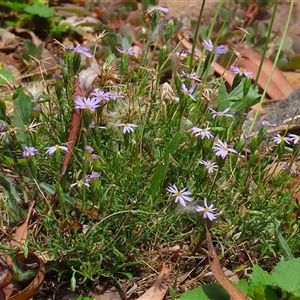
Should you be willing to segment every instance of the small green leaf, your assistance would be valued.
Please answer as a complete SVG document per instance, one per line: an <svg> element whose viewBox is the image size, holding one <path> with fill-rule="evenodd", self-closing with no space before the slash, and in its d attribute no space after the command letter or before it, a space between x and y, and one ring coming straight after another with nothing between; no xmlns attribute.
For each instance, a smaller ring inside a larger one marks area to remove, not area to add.
<svg viewBox="0 0 300 300"><path fill-rule="evenodd" d="M169 164L169 157L175 152L179 145L181 140L182 136L180 132L178 132L173 138L163 155L163 160L156 170L152 178L151 187L150 185L149 194L153 196L154 196L157 190L163 181Z"/></svg>
<svg viewBox="0 0 300 300"><path fill-rule="evenodd" d="M20 3L8 1L1 1L1 6L5 6L12 9L13 10L18 12L22 12L23 10L27 5L26 3Z"/></svg>
<svg viewBox="0 0 300 300"><path fill-rule="evenodd" d="M182 294L179 300L226 300L230 300L230 296L228 294L223 288L222 286L217 283L213 283L213 284L206 285L189 291Z"/></svg>
<svg viewBox="0 0 300 300"><path fill-rule="evenodd" d="M234 285L235 286L245 294L249 294L248 293L249 286L247 281L245 280L247 279L243 279L239 280L239 282L235 283L233 283Z"/></svg>
<svg viewBox="0 0 300 300"><path fill-rule="evenodd" d="M286 52L291 50L293 43L293 39L291 37L287 36L284 37L283 46L281 50L282 52ZM278 48L279 46L281 42L281 41L278 40L278 43L277 41L276 45Z"/></svg>
<svg viewBox="0 0 300 300"><path fill-rule="evenodd" d="M33 15L37 15L43 18L48 18L52 17L54 13L54 9L47 6L41 3L36 2L31 6L29 6L25 7L24 11L28 13Z"/></svg>
<svg viewBox="0 0 300 300"><path fill-rule="evenodd" d="M252 278L250 284L250 288L264 287L268 285L272 285L272 281L271 276L268 272L265 271L257 265L254 265L252 269Z"/></svg>
<svg viewBox="0 0 300 300"><path fill-rule="evenodd" d="M246 112L248 111L250 107L259 102L260 96L251 86L246 96L244 98L244 83L246 79L247 78L243 78L241 83L228 95L230 101L231 99L235 99L235 101L230 103L231 110L229 111L233 114L237 113L238 112ZM238 97L239 99L240 100L236 101Z"/></svg>
<svg viewBox="0 0 300 300"><path fill-rule="evenodd" d="M44 182L42 182L41 184L40 182L40 187L44 189L48 194L53 195L54 195L56 191L55 187L48 184ZM62 194L63 199L68 203L72 205L74 205L76 203L75 199L68 195L64 194Z"/></svg>
<svg viewBox="0 0 300 300"><path fill-rule="evenodd" d="M7 84L7 82L12 82L14 79L13 73L9 70L0 70L0 84Z"/></svg>
<svg viewBox="0 0 300 300"><path fill-rule="evenodd" d="M28 41L24 41L24 45L23 52L21 56L23 58L26 60L28 60L30 56L33 56L35 58L40 59L42 54L43 46L42 44L37 47L35 44L30 41L26 40Z"/></svg>
<svg viewBox="0 0 300 300"><path fill-rule="evenodd" d="M19 140L23 143L28 143L29 141L29 136L27 132L26 131L26 125L28 126L30 123L31 116L33 108L33 104L31 101L31 97L27 96L23 91L21 87L14 96L14 111L12 119L13 120L13 124L17 129L17 135Z"/></svg>
<svg viewBox="0 0 300 300"><path fill-rule="evenodd" d="M297 56L294 56L290 58L289 57L289 62L287 66L283 69L286 70L293 70L300 69L300 55L295 55Z"/></svg>
<svg viewBox="0 0 300 300"><path fill-rule="evenodd" d="M280 299L278 295L277 297L276 289L274 287L268 286L267 286L265 290L265 296L267 300L278 300ZM292 298L289 298L289 300L292 300ZM298 300L300 300L299 297Z"/></svg>
<svg viewBox="0 0 300 300"><path fill-rule="evenodd" d="M54 187L44 182L42 182L41 184L40 182L40 187L44 189L45 191L51 195L55 195L54 194L56 190Z"/></svg>
<svg viewBox="0 0 300 300"><path fill-rule="evenodd" d="M261 48L268 42L268 38L266 37L259 39L253 46L253 48Z"/></svg>
<svg viewBox="0 0 300 300"><path fill-rule="evenodd" d="M281 247L284 252L286 259L288 259L290 260L294 258L291 250L286 241L281 233L279 229L279 222L276 222L275 225L275 230L279 243Z"/></svg>
<svg viewBox="0 0 300 300"><path fill-rule="evenodd" d="M234 79L232 85L232 89L234 89L239 85L242 80L242 76L238 74L237 73L234 77Z"/></svg>
<svg viewBox="0 0 300 300"><path fill-rule="evenodd" d="M271 276L272 277L273 285L275 285L279 287L283 290L288 292L297 297L300 297L300 278L299 274L300 264L300 258L296 258L288 261L285 261L279 262Z"/></svg>
<svg viewBox="0 0 300 300"><path fill-rule="evenodd" d="M130 281L133 277L132 273L126 272L117 272L122 275L123 275L129 279Z"/></svg>
<svg viewBox="0 0 300 300"><path fill-rule="evenodd" d="M171 300L175 300L176 298L176 293L175 289L171 286L169 286L169 293L171 297Z"/></svg>
<svg viewBox="0 0 300 300"><path fill-rule="evenodd" d="M0 185L2 186L3 190L4 197L2 197L6 199L5 205L8 212L10 216L15 222L19 222L25 218L26 214L25 210L22 209L20 203L21 203L21 199L19 195L19 191L17 190L18 186L14 183L12 182L10 178L4 175L0 175Z"/></svg>
<svg viewBox="0 0 300 300"><path fill-rule="evenodd" d="M76 202L74 198L68 195L64 194L63 195L63 199L68 203L72 205L74 205Z"/></svg>
<svg viewBox="0 0 300 300"><path fill-rule="evenodd" d="M223 80L220 80L220 86L218 92L218 96L216 100L215 107L218 109L216 110L222 111L229 107L228 92L227 94L226 86Z"/></svg>

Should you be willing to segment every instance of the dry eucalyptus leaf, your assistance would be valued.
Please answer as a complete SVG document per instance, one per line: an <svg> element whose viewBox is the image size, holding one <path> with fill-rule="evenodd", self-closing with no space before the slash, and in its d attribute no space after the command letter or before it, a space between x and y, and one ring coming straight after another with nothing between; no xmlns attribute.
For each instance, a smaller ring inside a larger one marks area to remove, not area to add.
<svg viewBox="0 0 300 300"><path fill-rule="evenodd" d="M272 75L272 79L269 86L267 92L271 99L285 99L293 92L293 88L287 80L281 71L277 67L276 66ZM262 58L262 54L257 50L250 48L240 48L236 50L243 55L246 59L243 61L242 66L245 69L253 73L253 78L256 78L258 69ZM262 70L258 79L258 83L261 88L265 89L271 73L273 66L273 62L265 56Z"/></svg>
<svg viewBox="0 0 300 300"><path fill-rule="evenodd" d="M103 294L99 294L92 291L89 293L89 297L90 297L95 300L122 300L122 299L119 292L118 291L115 287L111 287L113 288L106 290Z"/></svg>
<svg viewBox="0 0 300 300"><path fill-rule="evenodd" d="M157 279L151 287L140 297L136 300L162 300L168 290L168 283L170 274L170 270L167 267L165 263L163 263L163 267L162 270Z"/></svg>
<svg viewBox="0 0 300 300"><path fill-rule="evenodd" d="M98 63L94 57L92 57L91 60L91 66L86 69L82 70L79 74L78 80L81 91L86 95L91 87L96 78L100 75L100 71Z"/></svg>
<svg viewBox="0 0 300 300"><path fill-rule="evenodd" d="M248 299L246 295L241 291L236 288L226 276L223 271L220 265L218 257L214 249L212 242L211 236L207 228L206 229L206 234L208 249L208 255L210 267L213 274L215 278L218 282L228 293L231 297L232 300L246 300Z"/></svg>

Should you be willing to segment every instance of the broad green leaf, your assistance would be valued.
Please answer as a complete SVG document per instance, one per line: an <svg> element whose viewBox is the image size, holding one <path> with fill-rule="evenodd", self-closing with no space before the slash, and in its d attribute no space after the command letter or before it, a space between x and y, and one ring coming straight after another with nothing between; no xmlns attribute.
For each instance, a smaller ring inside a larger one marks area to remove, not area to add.
<svg viewBox="0 0 300 300"><path fill-rule="evenodd" d="M250 299L261 300L278 300L282 298L278 298L276 291L270 286L268 286L264 288L262 287L258 289L251 293L250 291L247 295L250 297Z"/></svg>
<svg viewBox="0 0 300 300"><path fill-rule="evenodd" d="M33 104L31 101L31 97L30 97L25 94L24 93L22 89L19 89L15 95L14 96L14 111L12 119L13 120L13 124L17 129L17 135L19 140L23 143L29 143L29 136L27 132L26 131L26 126L30 125L31 116L33 108Z"/></svg>
<svg viewBox="0 0 300 300"><path fill-rule="evenodd" d="M166 161L167 158L168 160L170 155L174 154L178 147L180 143L182 136L183 135L179 132L177 132L170 143L166 149L165 153L164 153L163 157Z"/></svg>
<svg viewBox="0 0 300 300"><path fill-rule="evenodd" d="M142 1L142 6L143 10L146 10L151 7L156 5L157 4L155 0L142 0L141 3Z"/></svg>
<svg viewBox="0 0 300 300"><path fill-rule="evenodd" d="M222 111L229 107L228 94L226 88L226 86L223 80L220 80L220 86L218 92L218 96L216 100L216 106L217 110Z"/></svg>
<svg viewBox="0 0 300 300"><path fill-rule="evenodd" d="M133 276L132 273L127 272L123 272L119 271L118 274L120 274L124 276L130 280L132 280Z"/></svg>
<svg viewBox="0 0 300 300"><path fill-rule="evenodd" d="M179 145L182 137L181 133L177 132L175 135L165 151L163 156L163 160L157 168L152 178L151 186L150 187L149 191L150 195L154 196L164 179L169 163L169 157L175 152Z"/></svg>
<svg viewBox="0 0 300 300"><path fill-rule="evenodd" d="M68 195L64 194L63 195L63 199L68 203L72 205L74 205L76 202L74 198Z"/></svg>
<svg viewBox="0 0 300 300"><path fill-rule="evenodd" d="M7 84L7 82L11 82L15 79L14 78L12 71L8 70L0 70L0 84Z"/></svg>
<svg viewBox="0 0 300 300"><path fill-rule="evenodd" d="M287 66L283 69L286 70L293 70L300 69L300 55L295 55L297 56L294 56L290 58L289 57L289 62Z"/></svg>
<svg viewBox="0 0 300 300"><path fill-rule="evenodd" d="M279 262L271 276L272 277L273 285L275 285L281 288L281 289L290 293L297 297L300 297L300 278L299 274L300 266L300 258L296 258L288 261L285 261Z"/></svg>
<svg viewBox="0 0 300 300"><path fill-rule="evenodd" d="M165 162L163 161L157 168L152 178L151 187L150 185L149 194L153 197L160 186L164 179L168 165L169 165L169 161Z"/></svg>
<svg viewBox="0 0 300 300"><path fill-rule="evenodd" d="M169 286L169 293L172 300L176 299L176 293L175 289L171 286Z"/></svg>
<svg viewBox="0 0 300 300"><path fill-rule="evenodd" d="M268 272L264 271L262 268L257 265L254 265L252 268L252 277L251 281L250 286L263 286L272 285L272 281L271 276Z"/></svg>
<svg viewBox="0 0 300 300"><path fill-rule="evenodd" d="M36 2L31 6L28 6L24 8L24 11L28 13L33 15L37 15L43 18L49 18L53 16L54 14L54 9L47 6L43 4Z"/></svg>
<svg viewBox="0 0 300 300"><path fill-rule="evenodd" d="M18 117L21 122L29 124L30 119L31 117L33 106L32 102L31 101L31 97L25 94L21 88L17 93L16 98L15 96L14 101L15 107L14 114L17 113L18 115Z"/></svg>
<svg viewBox="0 0 300 300"><path fill-rule="evenodd" d="M44 182L42 182L41 184L40 182L40 187L44 189L45 191L51 195L54 195L56 191L56 189L55 187L48 184ZM68 203L72 205L74 205L76 202L74 198L68 195L64 194L62 194L63 199Z"/></svg>
<svg viewBox="0 0 300 300"><path fill-rule="evenodd" d="M83 31L70 23L65 22L58 25L52 27L50 32L51 32L52 35L57 36L61 36L62 34L63 33L67 33L65 32L72 31L78 33L79 35L83 35L84 33ZM89 26L93 27L93 24L89 24ZM95 23L94 26L95 27L96 27Z"/></svg>
<svg viewBox="0 0 300 300"><path fill-rule="evenodd" d="M55 191L56 191L55 187L52 186L44 182L41 182L40 185L40 187L44 189L48 194L53 195L54 195Z"/></svg>
<svg viewBox="0 0 300 300"><path fill-rule="evenodd" d="M3 189L3 192L6 199L6 202L2 204L6 207L0 207L5 210L9 213L10 218L16 222L20 222L20 221L25 219L26 215L26 214L25 210L21 208L20 203L21 203L21 199L17 190L17 186L6 176L1 174L0 179L0 183Z"/></svg>
<svg viewBox="0 0 300 300"><path fill-rule="evenodd" d="M286 241L281 233L279 229L279 225L277 221L275 224L275 230L279 243L281 247L284 252L286 258L290 260L294 258L291 250Z"/></svg>
<svg viewBox="0 0 300 300"><path fill-rule="evenodd" d="M213 284L206 285L186 292L182 294L179 300L226 300L230 300L230 297L223 287L217 283L213 283Z"/></svg>
<svg viewBox="0 0 300 300"><path fill-rule="evenodd" d="M43 46L42 44L38 46L37 46L33 43L32 42L27 40L28 41L24 41L24 43L23 48L24 46L23 52L21 56L25 59L28 59L30 55L37 59L40 59L42 54Z"/></svg>
<svg viewBox="0 0 300 300"><path fill-rule="evenodd" d="M10 8L15 11L20 12L24 11L23 10L28 4L25 3L21 3L9 1L1 1L1 6L5 6Z"/></svg>
<svg viewBox="0 0 300 300"><path fill-rule="evenodd" d="M284 37L283 46L281 50L282 52L286 52L291 50L293 43L293 39L291 37L287 36ZM279 47L279 46L282 41L280 39L280 41L278 40L276 44L277 47Z"/></svg>
<svg viewBox="0 0 300 300"><path fill-rule="evenodd" d="M244 95L244 83L246 79L244 77L242 81L228 96L228 100L230 101L230 105L231 109L230 112L233 114L240 112L246 112L248 111L250 107L259 102L260 96L253 88L254 87L250 87L249 91L246 96L245 98Z"/></svg>
<svg viewBox="0 0 300 300"><path fill-rule="evenodd" d="M263 38L262 38L253 45L253 48L260 48L264 46L268 41L268 39L269 38L265 37Z"/></svg>
<svg viewBox="0 0 300 300"><path fill-rule="evenodd" d="M242 280L238 280L240 281L236 283L233 283L235 287L236 287L240 290L245 294L248 294L248 288L249 290L248 281L247 283L246 279L240 279Z"/></svg>
<svg viewBox="0 0 300 300"><path fill-rule="evenodd" d="M268 285L272 285L272 282L271 277L269 273L265 271L257 265L254 265L252 269L251 279L248 285L248 290L247 295L248 295L254 299L259 300L265 300L269 298L266 298L266 288Z"/></svg>
<svg viewBox="0 0 300 300"><path fill-rule="evenodd" d="M267 286L265 290L265 296L267 300L278 300L280 299L276 292L277 291L273 288L275 287ZM289 300L292 300L290 297ZM300 300L299 298L298 300Z"/></svg>

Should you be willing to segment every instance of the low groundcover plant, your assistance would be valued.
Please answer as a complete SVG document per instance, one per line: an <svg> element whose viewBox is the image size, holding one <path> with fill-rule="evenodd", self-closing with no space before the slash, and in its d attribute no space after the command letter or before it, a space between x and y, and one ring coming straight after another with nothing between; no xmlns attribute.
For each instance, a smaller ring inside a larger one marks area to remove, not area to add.
<svg viewBox="0 0 300 300"><path fill-rule="evenodd" d="M294 162L293 149L286 144L297 144L299 139L295 136L276 135L270 143L272 150L263 154L260 147L266 136L266 126L262 125L258 134L250 139L243 130L244 119L251 106L259 101L257 89L246 70L235 70L239 83L228 92L222 79L207 74L210 67L206 62L226 54L226 46L214 44L211 39L203 40L203 57L197 61L191 52L180 58L166 91L161 83L165 65L176 53L162 32L161 47L153 50L153 40L147 40L142 51L138 53L131 47L127 49L116 48L100 66L90 49L79 45L68 45L64 50L61 76L57 76L53 85L46 86L39 96L39 111L35 110L32 98L23 87L19 87L12 96L15 109L12 117L5 116L1 122L1 180L7 182L20 194L19 198L4 186L7 196L27 203L35 199L35 227L25 245L30 250L47 253L60 280L63 274L72 278L72 287L90 281L98 281L100 277L123 276L132 277L135 272L134 266L143 264L143 248L151 241L159 247L163 244L170 245L185 241L189 246L186 254L199 253L205 238L206 224L234 266L240 263L236 254L242 248L253 252L256 262L285 256L287 247L293 253L298 251L299 233L294 211L295 204L285 187L294 174L282 170L274 179L266 169L269 162L275 161L286 153L291 155L290 164ZM164 20L167 10L156 8L146 13L153 18L152 29ZM100 67L109 68L114 61L120 62L121 68L105 80L101 77ZM7 226L19 221L14 215L25 215L22 209L14 207L8 213ZM98 73L83 94L78 93L78 86L82 86L88 72ZM279 233L288 246L284 248L277 238ZM153 65L152 50L160 60ZM15 174L16 182L7 175L7 170ZM212 90L217 94L217 98L209 97ZM128 67L126 74L122 73L122 65ZM83 56L88 66L80 63ZM37 126L29 127L33 120ZM183 268L179 261L177 268Z"/></svg>

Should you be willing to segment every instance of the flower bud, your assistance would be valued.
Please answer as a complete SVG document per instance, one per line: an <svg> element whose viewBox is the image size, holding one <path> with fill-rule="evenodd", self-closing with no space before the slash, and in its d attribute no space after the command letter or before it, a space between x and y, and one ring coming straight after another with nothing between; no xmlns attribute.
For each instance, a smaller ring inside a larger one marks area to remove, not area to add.
<svg viewBox="0 0 300 300"><path fill-rule="evenodd" d="M167 59L168 55L167 57L167 49L166 45L164 45L161 50L159 54L159 65L160 67L164 64Z"/></svg>
<svg viewBox="0 0 300 300"><path fill-rule="evenodd" d="M172 35L174 31L174 22L172 18L168 21L168 22L166 26L166 30L165 37L166 41L168 41Z"/></svg>

